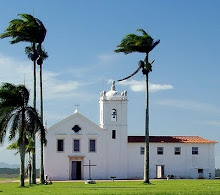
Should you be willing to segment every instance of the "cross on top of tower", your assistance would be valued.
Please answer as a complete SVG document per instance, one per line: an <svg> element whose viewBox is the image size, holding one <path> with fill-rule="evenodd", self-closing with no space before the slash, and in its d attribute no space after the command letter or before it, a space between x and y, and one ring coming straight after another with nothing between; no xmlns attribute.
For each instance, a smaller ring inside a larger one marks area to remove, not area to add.
<svg viewBox="0 0 220 195"><path fill-rule="evenodd" d="M75 112L73 113L77 113L78 112L78 108L80 105L78 103L74 105L75 107Z"/></svg>
<svg viewBox="0 0 220 195"><path fill-rule="evenodd" d="M114 91L115 91L115 81L112 81L112 83L111 90Z"/></svg>

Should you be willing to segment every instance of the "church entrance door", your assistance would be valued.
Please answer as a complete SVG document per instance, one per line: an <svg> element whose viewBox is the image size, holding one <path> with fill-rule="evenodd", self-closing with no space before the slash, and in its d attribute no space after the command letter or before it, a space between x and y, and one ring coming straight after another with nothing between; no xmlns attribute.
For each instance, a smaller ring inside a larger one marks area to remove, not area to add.
<svg viewBox="0 0 220 195"><path fill-rule="evenodd" d="M71 179L74 180L81 180L81 161L72 161L72 170Z"/></svg>

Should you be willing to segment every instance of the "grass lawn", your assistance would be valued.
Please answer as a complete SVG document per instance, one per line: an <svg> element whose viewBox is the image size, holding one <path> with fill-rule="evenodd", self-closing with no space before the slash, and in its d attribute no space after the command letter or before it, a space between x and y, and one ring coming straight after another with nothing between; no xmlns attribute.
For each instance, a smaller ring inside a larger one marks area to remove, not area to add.
<svg viewBox="0 0 220 195"><path fill-rule="evenodd" d="M104 194L102 195L111 194L173 194L216 194L220 195L220 180L159 180L153 180L151 185L147 185L140 181L106 181L108 182L99 181L95 184L86 184L82 182L55 182L51 185L41 185L39 184L30 186L26 183L27 187L19 187L19 183L10 182L8 183L0 183L0 194L10 194L17 195L15 194L24 195L35 194L39 195L44 194L57 194L61 195L70 194Z"/></svg>

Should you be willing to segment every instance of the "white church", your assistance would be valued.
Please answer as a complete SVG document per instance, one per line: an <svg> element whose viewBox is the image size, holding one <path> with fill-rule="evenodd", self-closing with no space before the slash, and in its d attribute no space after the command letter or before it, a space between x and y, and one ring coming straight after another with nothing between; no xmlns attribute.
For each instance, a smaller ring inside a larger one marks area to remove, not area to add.
<svg viewBox="0 0 220 195"><path fill-rule="evenodd" d="M127 129L127 92L118 93L115 88L115 84L113 81L110 92L105 91L101 92L99 101L100 107L100 125L94 123L85 117L76 110L74 114L66 118L49 128L47 134L48 143L44 150L44 156L45 174L52 180L73 180L100 179L108 179L112 178L121 179L142 179L144 172L144 136L128 136ZM198 136L150 136L150 178L164 178L168 175L174 178L214 178L215 174L215 156L214 147L217 142L208 140Z"/></svg>

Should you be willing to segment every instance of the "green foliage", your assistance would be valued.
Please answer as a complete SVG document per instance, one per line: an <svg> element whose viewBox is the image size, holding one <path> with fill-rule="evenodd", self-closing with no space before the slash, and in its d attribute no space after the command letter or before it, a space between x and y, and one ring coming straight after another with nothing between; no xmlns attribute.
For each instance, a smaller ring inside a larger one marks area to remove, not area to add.
<svg viewBox="0 0 220 195"><path fill-rule="evenodd" d="M51 185L37 185L27 186L24 188L18 188L18 183L4 183L0 184L0 190L5 194L20 194L24 195L29 194L35 195L54 194L60 194L64 195L69 194L103 194L107 195L112 194L128 194L132 195L137 194L170 194L174 195L179 194L191 194L195 195L200 194L216 194L216 195L220 193L220 180L159 180L155 180L150 184L145 184L141 181L117 181L113 182L111 181L105 182L99 181L95 184L90 185L83 182L55 182Z"/></svg>
<svg viewBox="0 0 220 195"><path fill-rule="evenodd" d="M14 176L8 176L11 175L18 175L20 171L20 169L18 168L0 168L0 178L3 178L1 179L6 178L10 178ZM37 171L37 175L39 176L39 169L35 170Z"/></svg>
<svg viewBox="0 0 220 195"><path fill-rule="evenodd" d="M25 172L24 168L25 162L25 150L26 140L28 135L35 135L37 131L40 131L43 142L46 143L45 132L43 125L39 116L36 110L32 107L28 105L29 97L29 92L24 85L15 85L8 83L3 83L0 87L0 143L3 143L4 139L5 139L7 130L9 131L9 142L17 138L17 145L19 149L21 165L20 176L21 186L24 186L24 180Z"/></svg>
<svg viewBox="0 0 220 195"><path fill-rule="evenodd" d="M156 40L158 41L154 42L153 38L149 35L142 29L138 29L136 30L142 33L142 36L141 36L134 34L130 34L126 35L124 39L123 38L121 42L117 47L119 48L114 51L117 53L122 52L126 54L132 53L135 52L145 53L147 54L151 51L152 51L154 47L158 44L159 44L160 40Z"/></svg>
<svg viewBox="0 0 220 195"><path fill-rule="evenodd" d="M14 19L9 22L9 25L3 34L0 35L0 38L4 38L11 37L12 39L9 43L14 44L20 42L42 43L44 41L46 34L46 29L41 21L38 19L29 14L19 14L17 15L21 17L21 19Z"/></svg>
<svg viewBox="0 0 220 195"><path fill-rule="evenodd" d="M35 127L38 127L37 131L38 130L44 129L43 124L42 124L39 116L36 110L28 105L29 97L29 92L25 86L23 85L15 85L8 83L3 83L0 87L0 143L3 143L4 139L5 138L7 129L9 129L9 141L13 141L18 133L18 145L20 145L22 140L22 136L27 134L27 132L31 134L31 135L34 134ZM22 119L24 113L25 118L24 119L24 124L22 124ZM42 136L45 138L45 131L41 131L44 132ZM46 139L43 140L46 142Z"/></svg>
<svg viewBox="0 0 220 195"><path fill-rule="evenodd" d="M42 65L44 60L46 60L48 57L48 53L42 48L41 44L38 44L37 46L37 50L33 49L33 48L28 46L28 47L25 48L25 52L29 59L33 59L32 58L35 51L37 55L37 63L38 65Z"/></svg>
<svg viewBox="0 0 220 195"><path fill-rule="evenodd" d="M215 170L215 177L216 177L220 178L220 169L218 168L216 169Z"/></svg>
<svg viewBox="0 0 220 195"><path fill-rule="evenodd" d="M0 172L1 176L3 174L9 174L7 175L14 174L19 174L19 170L20 172L19 168L12 168L14 169L10 168L0 168Z"/></svg>
<svg viewBox="0 0 220 195"><path fill-rule="evenodd" d="M25 144L25 153L29 153L33 151L34 147L34 142L30 136L31 135L26 135ZM18 141L16 141L14 142L7 147L7 149L12 150L17 150L17 153L16 151L15 155L19 153L20 148L19 147Z"/></svg>

